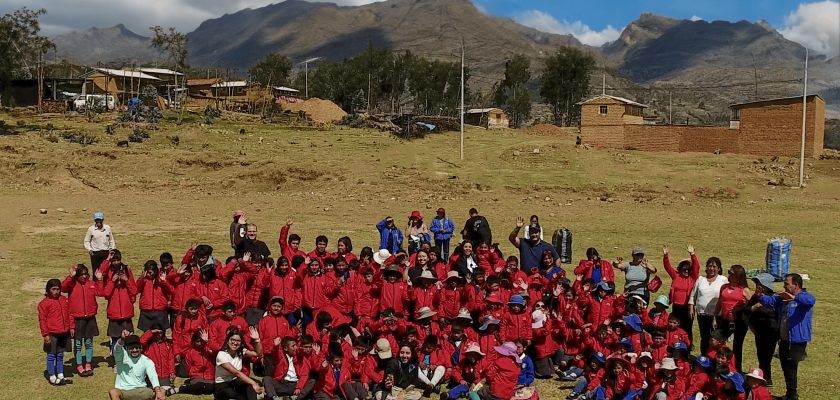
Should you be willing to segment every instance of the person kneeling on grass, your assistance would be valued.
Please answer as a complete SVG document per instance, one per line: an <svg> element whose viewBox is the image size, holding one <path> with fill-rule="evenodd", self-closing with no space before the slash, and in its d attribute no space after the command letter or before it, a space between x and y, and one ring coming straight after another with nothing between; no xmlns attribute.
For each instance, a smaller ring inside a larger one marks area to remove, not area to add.
<svg viewBox="0 0 840 400"><path fill-rule="evenodd" d="M114 354L116 369L115 387L108 392L110 400L161 400L165 399L165 392L160 386L157 373L153 361L142 354L142 349L139 337L124 330L114 348ZM153 388L146 386L147 378Z"/></svg>

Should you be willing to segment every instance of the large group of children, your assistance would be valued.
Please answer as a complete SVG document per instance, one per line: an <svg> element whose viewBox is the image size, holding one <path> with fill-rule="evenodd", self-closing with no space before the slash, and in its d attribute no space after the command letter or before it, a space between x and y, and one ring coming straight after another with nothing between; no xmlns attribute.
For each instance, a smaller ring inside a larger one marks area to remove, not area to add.
<svg viewBox="0 0 840 400"><path fill-rule="evenodd" d="M126 332L142 331L140 342L144 356L151 360L165 394L214 394L219 399L255 399L260 392L270 399L416 399L436 393L443 399L537 399L534 379L566 380L573 399L771 399L761 370L739 371L725 334L715 330L707 350L697 356L684 320L687 313L669 307L676 300L682 307L697 275L674 273L671 294L657 296L649 308L645 297L615 292L614 263L602 260L594 248L568 276L550 251L543 252L541 265L521 265L518 256L503 256L498 246L488 242L472 243L467 235L449 257L425 238L406 252L384 236L379 250L365 247L356 255L349 237L341 237L333 253L325 236L317 236L314 251L303 252L299 235L289 235L291 222L281 228L279 256L271 257L267 246L251 235L234 243L234 255L222 261L208 244L193 245L178 262L167 252L135 269L126 264L120 250L112 250L99 266L72 265L65 279L49 279L45 297L38 306L41 333L47 355L47 375L54 386L71 383L63 372L63 352L73 351L76 376L93 375L93 338L99 335L97 297L106 299L107 336L111 338L111 352ZM243 375L226 376L217 366L231 359L224 350L232 337L242 341L246 351L238 368ZM217 386L232 379L247 380L247 384L228 386L222 393ZM526 227L541 233L537 224Z"/></svg>

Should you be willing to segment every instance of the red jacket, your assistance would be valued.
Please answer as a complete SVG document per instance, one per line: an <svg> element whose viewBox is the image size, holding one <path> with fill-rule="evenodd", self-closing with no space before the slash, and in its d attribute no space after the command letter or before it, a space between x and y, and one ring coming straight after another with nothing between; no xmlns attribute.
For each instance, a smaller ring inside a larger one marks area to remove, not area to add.
<svg viewBox="0 0 840 400"><path fill-rule="evenodd" d="M678 342L684 342L687 346L691 346L691 339L685 331L681 328L678 327L673 330L666 330L666 342L668 346L672 346Z"/></svg>
<svg viewBox="0 0 840 400"><path fill-rule="evenodd" d="M609 295L600 300L597 299L597 295L583 295L577 298L579 306L584 309L586 317L586 322L591 323L595 327L602 324L607 320L611 320L618 315L616 311L617 306L616 302L618 301L615 296Z"/></svg>
<svg viewBox="0 0 840 400"><path fill-rule="evenodd" d="M454 289L448 287L444 287L439 292L439 312L438 317L442 317L450 319L456 318L461 308L466 307L469 296L468 292L462 287L458 287Z"/></svg>
<svg viewBox="0 0 840 400"><path fill-rule="evenodd" d="M655 309L651 309L646 312L641 312L640 317L644 326L647 328L653 328L666 329L668 324L669 317L669 313L666 311L657 314Z"/></svg>
<svg viewBox="0 0 840 400"><path fill-rule="evenodd" d="M119 320L132 319L134 316L134 304L136 300L137 290L135 283L132 279L127 279L125 282L118 285L112 280L108 280L104 290L104 297L108 300L107 309L107 316L109 320Z"/></svg>
<svg viewBox="0 0 840 400"><path fill-rule="evenodd" d="M554 320L549 318L545 322L544 326L540 328L536 328L532 329L532 345L534 348L536 359L543 359L551 356L556 352L559 347L551 333L552 324L556 323Z"/></svg>
<svg viewBox="0 0 840 400"><path fill-rule="evenodd" d="M683 400L685 397L686 382L681 378L675 377L667 382L661 374L657 374L649 388L650 395L648 399L653 400L656 398L656 393L663 392L667 393L666 400Z"/></svg>
<svg viewBox="0 0 840 400"><path fill-rule="evenodd" d="M211 323L208 330L209 342L206 346L216 352L218 352L223 347L228 328L234 326L238 328L243 337L246 337L248 332L248 324L242 317L237 315L234 319L229 321L222 317L215 320Z"/></svg>
<svg viewBox="0 0 840 400"><path fill-rule="evenodd" d="M170 298L170 308L176 311L184 311L186 303L189 299L187 292L188 286L186 282L199 279L197 274L192 274L187 280L183 275L176 273L171 273L166 276L167 281L173 288L172 296Z"/></svg>
<svg viewBox="0 0 840 400"><path fill-rule="evenodd" d="M692 270L688 277L684 277L672 266L668 255L663 255L663 267L671 278L672 282L669 294L671 304L676 305L687 305L692 290L700 274L700 265L699 261L695 255L691 255L691 260Z"/></svg>
<svg viewBox="0 0 840 400"><path fill-rule="evenodd" d="M258 329L263 347L264 354L271 354L274 350L275 345L274 342L275 338L284 338L289 335L290 329L288 321L283 314L276 316L268 312L260 321L258 325Z"/></svg>
<svg viewBox="0 0 840 400"><path fill-rule="evenodd" d="M772 394L769 391L767 387L763 386L757 386L751 388L750 392L753 400L772 400L773 398Z"/></svg>
<svg viewBox="0 0 840 400"><path fill-rule="evenodd" d="M600 368L594 371L587 368L584 373L584 377L585 377L588 383L586 389L587 392L589 392L596 389L605 378L605 372L603 368Z"/></svg>
<svg viewBox="0 0 840 400"><path fill-rule="evenodd" d="M296 272L290 268L286 275L278 275L276 272L269 274L267 269L262 270L257 280L261 280L261 286L268 287L269 295L269 299L275 296L279 296L284 299L283 314L288 314L299 310L301 300L299 291L295 289Z"/></svg>
<svg viewBox="0 0 840 400"><path fill-rule="evenodd" d="M688 381L687 387L685 392L688 397L692 396L698 393L703 393L710 398L716 390L714 381L710 375L703 370L697 370L692 372Z"/></svg>
<svg viewBox="0 0 840 400"><path fill-rule="evenodd" d="M298 275L296 284L301 296L301 306L309 308L313 310L318 310L326 305L332 295L334 295L336 289L333 284L333 280L322 274L313 276L308 272L304 274Z"/></svg>
<svg viewBox="0 0 840 400"><path fill-rule="evenodd" d="M67 333L71 329L75 329L75 322L70 313L70 308L68 299L62 295L57 298L46 296L38 304L38 312L40 332L42 337Z"/></svg>
<svg viewBox="0 0 840 400"><path fill-rule="evenodd" d="M96 296L102 296L103 292L102 285L90 279L84 284L82 284L69 275L61 284L61 291L69 294L70 313L73 318L88 318L96 315L98 307L96 300Z"/></svg>
<svg viewBox="0 0 840 400"><path fill-rule="evenodd" d="M227 286L222 280L217 278L205 283L201 278L187 282L187 298L201 300L203 296L208 298L212 304L212 308L208 310L203 305L200 309L201 313L207 316L208 319L218 318L221 314L221 307L226 301L230 300L230 298Z"/></svg>
<svg viewBox="0 0 840 400"><path fill-rule="evenodd" d="M295 385L295 389L302 390L309 378L310 362L298 354L297 354L292 357L292 361L294 366L295 372L298 378L297 384ZM276 346L275 350L272 354L272 359L274 360L275 368L272 377L278 382L282 381L289 369L289 364L286 355L283 351L281 346Z"/></svg>
<svg viewBox="0 0 840 400"><path fill-rule="evenodd" d="M209 327L205 316L200 313L194 318L187 318L186 313L181 313L176 319L172 327L173 349L176 355L182 354L191 347L192 337L195 332Z"/></svg>
<svg viewBox="0 0 840 400"><path fill-rule="evenodd" d="M357 294L354 285L349 281L340 282L342 281L331 273L329 276L333 278L333 284L336 289L336 293L335 296L329 305L343 315L348 315L352 312L356 297Z"/></svg>
<svg viewBox="0 0 840 400"><path fill-rule="evenodd" d="M318 379L313 390L314 394L322 393L326 395L331 399L337 397L347 398L342 386L349 381L350 371L346 364L343 363L339 371L338 388L340 393L335 393L336 383L335 371L331 365L327 365L326 367L320 366Z"/></svg>
<svg viewBox="0 0 840 400"><path fill-rule="evenodd" d="M427 326L422 326L418 324L413 324L417 330L417 339L418 343L423 343L429 335L438 337L440 340L442 332L438 323L433 321Z"/></svg>
<svg viewBox="0 0 840 400"><path fill-rule="evenodd" d="M356 286L356 293L357 297L354 303L354 313L359 317L367 317L371 318L375 317L379 309L379 288L375 282L368 283L362 279Z"/></svg>
<svg viewBox="0 0 840 400"><path fill-rule="evenodd" d="M376 383L381 382L384 376L384 371L378 368L377 358L370 354L359 354L359 358L354 358L351 353L350 357L345 356L344 362L347 363L350 369L351 379L364 383Z"/></svg>
<svg viewBox="0 0 840 400"><path fill-rule="evenodd" d="M299 255L306 258L306 252L299 250L293 250L288 242L289 225L285 225L281 228L278 240L280 246L281 254L287 258L290 262L295 255Z"/></svg>
<svg viewBox="0 0 840 400"><path fill-rule="evenodd" d="M216 352L213 351L206 346L202 346L197 349L193 344L182 354L187 368L188 377L192 379L204 379L212 381L215 379L215 356Z"/></svg>
<svg viewBox="0 0 840 400"><path fill-rule="evenodd" d="M409 293L410 294L408 285L404 282L400 280L393 283L385 281L381 281L380 298L380 311L392 308L395 313L405 315L405 312L410 299Z"/></svg>
<svg viewBox="0 0 840 400"><path fill-rule="evenodd" d="M249 307L258 307L261 296L261 288L254 289L254 282L257 275L257 268L252 262L238 262L232 259L220 273L220 278L227 284L229 297L237 306L236 311L237 314L244 314Z"/></svg>
<svg viewBox="0 0 840 400"><path fill-rule="evenodd" d="M325 264L325 261L329 258L334 258L334 253L324 250L326 251L322 254L317 253L317 247L305 255L311 259L309 260L317 260L321 263L322 269Z"/></svg>
<svg viewBox="0 0 840 400"><path fill-rule="evenodd" d="M502 339L505 341L513 341L520 339L531 340L533 336L533 330L531 326L531 315L526 310L519 314L515 314L507 310L500 322L500 328Z"/></svg>
<svg viewBox="0 0 840 400"><path fill-rule="evenodd" d="M657 347L652 345L650 351L652 359L656 363L660 363L664 358L668 357L668 347L667 343Z"/></svg>
<svg viewBox="0 0 840 400"><path fill-rule="evenodd" d="M499 356L488 366L486 376L487 382L490 392L502 399L509 399L513 397L518 378L521 371L519 364L510 357L506 356Z"/></svg>
<svg viewBox="0 0 840 400"><path fill-rule="evenodd" d="M161 341L153 341L153 334L151 330L146 330L140 339L143 350L143 354L153 361L156 370L159 377L166 378L175 376L175 367L173 347L171 339L165 339Z"/></svg>
<svg viewBox="0 0 840 400"><path fill-rule="evenodd" d="M173 291L172 286L164 279L159 278L154 281L146 278L145 274L137 279L136 283L137 289L140 295L140 311L166 311L169 306L169 298Z"/></svg>
<svg viewBox="0 0 840 400"><path fill-rule="evenodd" d="M466 361L466 357L461 357L457 366L452 371L452 379L456 382L466 381L470 385L480 382L485 376L485 371L486 367L484 359L478 359L474 365L468 365Z"/></svg>
<svg viewBox="0 0 840 400"><path fill-rule="evenodd" d="M601 259L599 263L601 271L601 281L608 282L615 282L614 270L612 265L609 261ZM585 259L580 261L578 266L574 270L574 275L583 275L585 279L592 279L592 270L594 266L593 262L587 259Z"/></svg>
<svg viewBox="0 0 840 400"><path fill-rule="evenodd" d="M439 299L439 292L436 286L432 285L426 288L414 287L411 290L411 299L415 304L415 311L423 307L428 307L434 311L438 311Z"/></svg>
<svg viewBox="0 0 840 400"><path fill-rule="evenodd" d="M446 368L451 368L453 367L451 358L451 354L446 351L443 347L439 346L438 348L428 354L430 359L427 365L434 366L443 366ZM424 363L424 360L427 353L423 353L422 349L416 352L419 363Z"/></svg>

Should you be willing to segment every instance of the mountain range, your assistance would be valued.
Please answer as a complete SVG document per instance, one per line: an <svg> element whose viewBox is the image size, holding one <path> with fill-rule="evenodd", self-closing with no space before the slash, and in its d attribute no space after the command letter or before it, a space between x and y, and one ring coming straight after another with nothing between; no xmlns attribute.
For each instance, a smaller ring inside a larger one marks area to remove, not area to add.
<svg viewBox="0 0 840 400"><path fill-rule="evenodd" d="M467 63L479 79L476 86L487 87L502 75L505 59L515 54L524 54L532 60L532 76L538 76L542 58L554 52L560 46L573 46L591 53L609 78L609 86L616 94L632 96L642 101L662 102L664 90L690 102L730 102L791 95L800 84L804 47L787 39L765 22L689 21L644 13L624 29L617 40L599 47L586 46L572 36L546 33L519 24L510 19L486 15L467 0L391 0L360 6L339 6L329 3L288 0L256 9L247 9L204 21L188 35L189 64L198 67L218 67L236 69L243 73L270 52L285 54L296 62L316 56L338 61L359 54L369 46L411 51L424 57L455 61L460 59L462 37L465 44ZM150 47L150 39L119 26L104 29L94 28L54 37L59 55L74 62L93 64L97 62L125 63L161 60L161 55ZM840 84L840 59L811 58L810 71L814 91L836 92ZM691 86L704 87L722 86L721 90L706 97L697 93L682 93L679 88ZM749 85L726 88L732 82L756 82L757 89Z"/></svg>

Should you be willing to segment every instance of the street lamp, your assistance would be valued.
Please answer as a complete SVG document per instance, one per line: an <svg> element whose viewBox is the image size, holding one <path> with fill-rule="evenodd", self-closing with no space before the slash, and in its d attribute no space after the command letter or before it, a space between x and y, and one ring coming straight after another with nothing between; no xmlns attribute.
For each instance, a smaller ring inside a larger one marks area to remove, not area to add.
<svg viewBox="0 0 840 400"><path fill-rule="evenodd" d="M308 63L317 61L323 58L324 57L314 57L303 61L297 65L304 64L305 68L305 98L308 99Z"/></svg>

